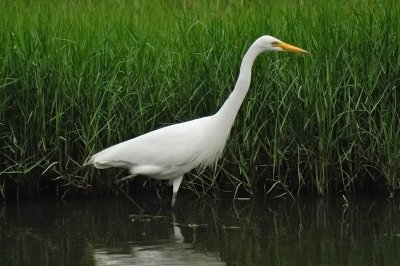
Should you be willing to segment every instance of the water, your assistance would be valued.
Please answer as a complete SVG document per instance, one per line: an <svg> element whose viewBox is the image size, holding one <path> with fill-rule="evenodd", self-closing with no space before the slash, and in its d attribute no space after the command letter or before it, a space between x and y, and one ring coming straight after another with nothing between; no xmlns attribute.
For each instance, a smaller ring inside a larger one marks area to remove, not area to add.
<svg viewBox="0 0 400 266"><path fill-rule="evenodd" d="M126 198L112 199L73 200L65 202L45 201L10 203L0 206L0 265L247 265L400 265L400 202L395 200L362 198L348 200L348 206L342 198L305 199L297 201L287 200L257 200L240 201L205 199L198 200L180 195L176 211L172 213L166 204L149 197L137 200L147 212L141 214Z"/></svg>

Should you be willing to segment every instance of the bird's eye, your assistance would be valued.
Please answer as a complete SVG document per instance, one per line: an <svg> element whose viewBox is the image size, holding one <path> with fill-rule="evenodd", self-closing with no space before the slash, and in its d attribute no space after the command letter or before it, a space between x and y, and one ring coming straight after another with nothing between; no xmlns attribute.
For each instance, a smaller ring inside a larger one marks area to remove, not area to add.
<svg viewBox="0 0 400 266"><path fill-rule="evenodd" d="M278 44L278 42L276 41L274 41L272 42L271 43L272 46L277 46Z"/></svg>

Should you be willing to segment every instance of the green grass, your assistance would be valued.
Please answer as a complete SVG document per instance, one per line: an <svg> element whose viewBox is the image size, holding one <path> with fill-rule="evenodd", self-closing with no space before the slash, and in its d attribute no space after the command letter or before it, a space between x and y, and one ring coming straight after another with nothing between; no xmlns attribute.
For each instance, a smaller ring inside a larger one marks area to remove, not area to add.
<svg viewBox="0 0 400 266"><path fill-rule="evenodd" d="M81 167L82 162L90 155L108 146L163 126L211 114L218 110L233 88L242 56L251 43L260 35L269 34L312 52L308 57L286 54L266 54L258 59L254 68L251 88L237 118L223 158L216 169L187 176L184 184L196 193L202 193L210 188L232 190L243 189L251 193L259 191L273 195L289 192L296 195L304 191L322 194L357 191L372 188L392 193L400 188L400 48L400 9L395 1L307 1L256 1L231 4L226 1L166 1L163 5L155 1L29 1L18 0L0 2L0 63L0 133L1 149L0 190L3 195L9 186L33 194L43 190L64 193L74 191L101 193L110 190L112 182L122 171L114 170L99 171Z"/></svg>

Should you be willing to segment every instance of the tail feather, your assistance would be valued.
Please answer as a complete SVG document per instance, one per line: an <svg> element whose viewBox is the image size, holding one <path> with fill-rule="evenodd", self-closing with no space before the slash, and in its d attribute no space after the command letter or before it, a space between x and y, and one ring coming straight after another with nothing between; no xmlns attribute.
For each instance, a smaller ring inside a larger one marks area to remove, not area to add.
<svg viewBox="0 0 400 266"><path fill-rule="evenodd" d="M100 161L98 157L95 155L89 157L84 161L83 166L94 165L95 168L102 169L113 167L119 167L114 163L116 162L110 161Z"/></svg>
<svg viewBox="0 0 400 266"><path fill-rule="evenodd" d="M111 161L98 161L100 160L96 158L96 155L94 155L89 157L84 161L83 166L84 167L90 165L94 165L95 168L102 169L108 168L113 166Z"/></svg>
<svg viewBox="0 0 400 266"><path fill-rule="evenodd" d="M84 162L83 163L82 167L83 167L94 164L93 156L89 156L91 157L86 158Z"/></svg>
<svg viewBox="0 0 400 266"><path fill-rule="evenodd" d="M93 164L95 168L100 169L104 169L112 167L107 164L110 162L101 162L95 161Z"/></svg>
<svg viewBox="0 0 400 266"><path fill-rule="evenodd" d="M112 167L129 168L131 165L132 164L126 161L116 160L109 160L98 158L94 155L85 160L85 161L83 164L83 166L94 165L95 168L100 169L104 169Z"/></svg>
<svg viewBox="0 0 400 266"><path fill-rule="evenodd" d="M118 147L121 145L117 144L95 154L87 158L83 164L83 166L92 165L97 168L99 169L103 169L113 167L127 168L129 169L132 164L131 162L125 160L121 160L121 157L119 153L120 153Z"/></svg>

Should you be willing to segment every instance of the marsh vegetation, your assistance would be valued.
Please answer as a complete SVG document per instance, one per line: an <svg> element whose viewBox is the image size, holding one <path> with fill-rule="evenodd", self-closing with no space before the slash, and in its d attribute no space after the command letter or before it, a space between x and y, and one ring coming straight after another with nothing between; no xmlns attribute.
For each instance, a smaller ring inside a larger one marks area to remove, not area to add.
<svg viewBox="0 0 400 266"><path fill-rule="evenodd" d="M235 83L241 58L250 44L261 35L270 34L308 50L312 55L308 57L268 54L258 59L254 68L251 88L237 118L224 155L216 168L186 176L183 185L196 193L223 190L267 193L274 195L291 194L295 196L304 191L320 194L366 190L371 188L393 194L400 186L400 19L400 8L395 1L267 1L236 2L220 1L167 1L161 4L153 1L27 1L17 0L0 2L0 60L0 144L0 189L4 197L11 188L30 195L43 190L52 193L113 193L112 184L116 177L124 175L119 169L102 172L80 166L88 156L108 146L169 124L185 121L214 113L225 100ZM145 181L146 186L160 189L159 183Z"/></svg>

